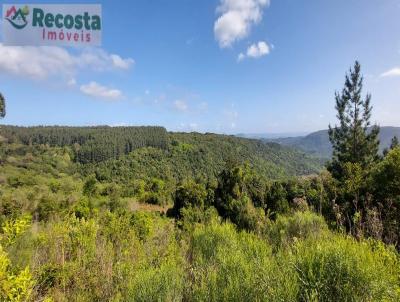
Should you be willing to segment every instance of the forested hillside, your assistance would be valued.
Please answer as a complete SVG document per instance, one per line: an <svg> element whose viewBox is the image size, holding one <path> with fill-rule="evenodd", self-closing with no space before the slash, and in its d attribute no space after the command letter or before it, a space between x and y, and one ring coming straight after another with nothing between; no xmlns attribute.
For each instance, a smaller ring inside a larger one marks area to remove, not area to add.
<svg viewBox="0 0 400 302"><path fill-rule="evenodd" d="M163 127L25 127L1 126L0 133L9 142L17 142L27 145L33 145L48 144L49 146L68 147L74 161L83 164L93 163L90 167L99 174L101 178L122 177L129 176L134 178L145 174L152 177L166 178L170 177L180 180L189 177L214 177L223 169L227 162L236 163L249 162L259 172L267 177L276 178L298 175L306 175L318 172L322 167L320 162L307 156L301 152L272 143L263 143L257 140L243 139L231 136L212 134L186 133L168 133Z"/></svg>
<svg viewBox="0 0 400 302"><path fill-rule="evenodd" d="M328 134L333 150L331 159L324 168L315 160L296 150L276 144L222 135L191 133L169 133L161 127L22 127L0 126L0 301L35 301L285 301L400 301L400 144L394 136L387 150L379 155L379 126L371 124L371 95L362 96L361 66L357 61L346 77L344 89L335 95L339 126L330 126Z"/></svg>
<svg viewBox="0 0 400 302"><path fill-rule="evenodd" d="M134 150L143 147L154 147L162 149L166 149L168 145L168 136L165 128L159 127L110 127L106 126L90 127L61 127L57 126L37 127L28 127L2 126L0 130L0 134L11 142L19 142L26 145L37 144L47 144L51 146L58 146L62 147L67 146L71 147L74 153L75 160L81 163L97 162L112 158L117 158Z"/></svg>
<svg viewBox="0 0 400 302"><path fill-rule="evenodd" d="M290 146L308 153L309 154L318 157L327 159L331 157L332 153L332 148L331 144L329 140L328 130L323 130L314 132L305 136L291 137L286 137L270 139L263 139L263 141L268 142L275 142L285 146ZM380 127L379 139L380 143L379 148L380 153L381 153L390 146L392 138L395 136L400 137L400 127Z"/></svg>
<svg viewBox="0 0 400 302"><path fill-rule="evenodd" d="M171 169L170 163L158 160L153 148L138 149L119 162L114 160L83 165L73 161L69 148L44 145L25 145L3 141L0 146L0 242L1 280L0 297L5 301L282 301L309 301L317 297L317 301L398 301L400 273L398 254L393 248L366 236L376 236L391 242L397 242L394 208L384 208L385 226L383 231L373 211L370 216L371 222L361 224L366 237L356 239L344 234L345 224L340 218L341 211L332 207L332 201L338 193L335 181L326 171L318 176L276 181L268 180L247 165L229 165L218 174L214 181L190 178L178 183L170 180L148 177L154 170ZM111 174L122 169L109 163L119 164L136 177L103 179L94 174L86 175L85 167L98 168ZM374 181L383 177L393 159L400 165L398 151L390 153L387 161L377 170ZM130 156L144 160L138 174L136 166L126 167ZM175 147L189 149L190 138L178 133L174 139L186 138Z"/></svg>

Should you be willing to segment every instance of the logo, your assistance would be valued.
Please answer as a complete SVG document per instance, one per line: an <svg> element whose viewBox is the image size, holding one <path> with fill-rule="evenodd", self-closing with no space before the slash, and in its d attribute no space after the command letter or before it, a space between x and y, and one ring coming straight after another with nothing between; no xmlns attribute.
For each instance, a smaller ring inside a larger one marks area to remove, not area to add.
<svg viewBox="0 0 400 302"><path fill-rule="evenodd" d="M33 45L37 46L46 45L63 45L67 46L94 45L100 45L102 34L102 8L100 4L3 4L2 14L4 22L2 27L3 33L2 37L4 45L12 46Z"/></svg>
<svg viewBox="0 0 400 302"><path fill-rule="evenodd" d="M10 22L10 23L14 28L19 29L23 29L28 23L25 16L29 15L29 10L28 6L23 6L25 7L17 9L15 8L17 7L13 6L11 8L7 10L5 19Z"/></svg>

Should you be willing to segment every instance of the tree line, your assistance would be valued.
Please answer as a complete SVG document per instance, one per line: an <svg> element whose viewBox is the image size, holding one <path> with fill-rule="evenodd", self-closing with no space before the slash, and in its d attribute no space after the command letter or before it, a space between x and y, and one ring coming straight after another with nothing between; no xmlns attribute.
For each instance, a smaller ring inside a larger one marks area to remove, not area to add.
<svg viewBox="0 0 400 302"><path fill-rule="evenodd" d="M82 127L49 126L29 127L4 126L1 131L3 136L7 138L10 142L20 142L26 145L39 144L47 144L51 146L71 146L74 153L74 158L77 162L82 163L98 162L113 158L118 158L123 155L128 154L134 150L144 147L154 147L164 149L168 147L168 137L166 129L162 127L151 126L143 127L112 127L106 126Z"/></svg>

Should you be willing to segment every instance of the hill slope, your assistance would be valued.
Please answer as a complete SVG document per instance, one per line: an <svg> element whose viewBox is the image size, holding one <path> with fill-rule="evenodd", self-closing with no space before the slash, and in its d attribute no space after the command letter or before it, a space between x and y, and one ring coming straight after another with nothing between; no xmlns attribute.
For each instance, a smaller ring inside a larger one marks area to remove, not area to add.
<svg viewBox="0 0 400 302"><path fill-rule="evenodd" d="M299 151L274 143L264 143L259 140L240 138L232 136L212 134L186 133L168 133L164 128L158 127L24 127L2 126L0 132L9 142L13 141L27 145L46 144L53 146L69 148L75 162L82 164L82 168L88 173L95 173L100 178L111 180L131 178L155 177L163 179L170 178L179 180L189 177L213 178L229 163L242 163L247 162L263 175L269 178L281 178L290 176L316 173L322 168L321 163Z"/></svg>
<svg viewBox="0 0 400 302"><path fill-rule="evenodd" d="M313 155L324 158L329 158L332 153L332 148L330 143L328 134L328 130L323 130L314 132L306 136L292 137L281 138L273 139L266 139L263 141L270 142L274 142L278 143L282 145L289 146L296 148ZM391 139L395 136L400 137L400 127L381 127L379 136L380 144L380 153L386 148L390 147Z"/></svg>

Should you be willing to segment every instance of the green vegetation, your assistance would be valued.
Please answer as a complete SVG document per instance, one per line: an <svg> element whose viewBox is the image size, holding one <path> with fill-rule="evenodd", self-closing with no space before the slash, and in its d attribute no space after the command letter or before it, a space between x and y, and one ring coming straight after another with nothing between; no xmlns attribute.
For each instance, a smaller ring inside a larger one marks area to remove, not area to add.
<svg viewBox="0 0 400 302"><path fill-rule="evenodd" d="M340 125L330 131L335 150L333 160L326 171L318 162L297 151L274 144L222 135L170 133L159 127L92 127L84 128L56 127L37 127L29 128L5 126L0 129L0 301L400 301L400 148L396 139L382 157L378 155L376 131L368 131L370 113L369 96L362 104L360 68L357 63L346 82L343 95L337 95L337 106ZM364 108L364 114L344 109L350 105Z"/></svg>
<svg viewBox="0 0 400 302"><path fill-rule="evenodd" d="M26 145L37 144L46 144L59 147L70 146L72 150L75 161L82 163L97 162L112 158L117 158L134 150L143 147L155 147L163 149L167 147L168 138L166 130L161 127L110 127L106 126L90 127L60 127L56 126L48 127L26 127L6 126L1 129L1 135L12 142L16 141Z"/></svg>
<svg viewBox="0 0 400 302"><path fill-rule="evenodd" d="M329 135L328 130L321 130L309 134L305 136L292 137L288 137L269 139L263 139L263 141L268 142L273 142L278 143L284 146L289 146L296 149L301 150L312 156L323 159L328 160L331 158L333 150L331 144L329 140ZM390 147L393 137L400 137L400 127L381 126L378 137L379 141L379 153L382 154Z"/></svg>
<svg viewBox="0 0 400 302"><path fill-rule="evenodd" d="M167 182L156 181L151 185L143 181L133 182L130 193L123 193L128 188L119 183L98 180L94 175L85 176L79 163L73 162L69 148L3 143L0 176L1 252L1 300L8 301L145 301L151 300L238 301L245 299L267 301L333 301L332 296L352 301L396 301L399 297L400 270L398 253L391 247L371 238L369 230L357 240L337 232L336 218L331 202L338 190L335 180L325 171L319 175L286 180L270 180L260 175L248 165L232 165L222 170L214 181L189 179L174 187ZM397 182L400 178L400 149L394 148L376 167L371 178L386 183L392 195L376 186L374 194L390 199L399 195ZM168 214L178 219L167 217L162 211L138 209L147 199L142 196L165 193L168 186L174 203ZM392 228L382 239L394 243L398 229L389 216L383 229ZM394 217L399 214L387 211ZM325 218L314 212L322 213Z"/></svg>
<svg viewBox="0 0 400 302"><path fill-rule="evenodd" d="M379 128L376 124L370 128L370 123L372 107L370 106L371 95L368 94L363 101L361 93L363 85L363 79L360 72L362 67L356 60L354 70L350 69L350 74L346 76L345 86L341 93L335 93L337 116L339 120L339 126L333 127L329 126L329 137L333 147L333 155L331 163L328 165L328 169L336 179L342 179L346 171L346 164L350 163L358 165L360 169L364 170L371 166L378 158L378 150L379 142L378 140Z"/></svg>
<svg viewBox="0 0 400 302"><path fill-rule="evenodd" d="M6 109L5 100L2 94L0 92L0 118L4 118L6 114Z"/></svg>

